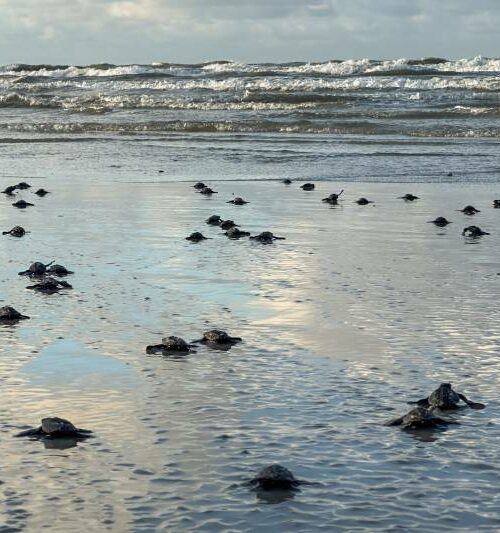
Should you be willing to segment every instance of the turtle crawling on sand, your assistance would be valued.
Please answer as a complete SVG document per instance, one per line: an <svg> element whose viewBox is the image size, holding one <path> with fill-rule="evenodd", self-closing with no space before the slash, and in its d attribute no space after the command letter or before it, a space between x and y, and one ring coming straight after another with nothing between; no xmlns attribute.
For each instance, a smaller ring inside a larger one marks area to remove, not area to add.
<svg viewBox="0 0 500 533"><path fill-rule="evenodd" d="M31 277L44 277L47 272L47 268L52 265L53 261L47 264L44 264L40 262L36 262L32 263L28 269L17 274L21 275L25 275Z"/></svg>
<svg viewBox="0 0 500 533"><path fill-rule="evenodd" d="M233 239L237 239L250 236L250 232L243 231L236 227L231 227L225 234L228 238Z"/></svg>
<svg viewBox="0 0 500 533"><path fill-rule="evenodd" d="M16 187L20 190L25 190L31 188L31 185L25 182L19 182Z"/></svg>
<svg viewBox="0 0 500 533"><path fill-rule="evenodd" d="M221 221L220 228L224 230L228 230L230 229L239 226L232 220L226 220L222 222Z"/></svg>
<svg viewBox="0 0 500 533"><path fill-rule="evenodd" d="M299 187L305 191L311 191L315 189L315 184L311 183L306 183L302 185Z"/></svg>
<svg viewBox="0 0 500 533"><path fill-rule="evenodd" d="M500 208L500 200L494 200L493 203L493 207L496 208Z"/></svg>
<svg viewBox="0 0 500 533"><path fill-rule="evenodd" d="M193 187L198 190L204 189L207 186L202 182L197 182Z"/></svg>
<svg viewBox="0 0 500 533"><path fill-rule="evenodd" d="M475 214L480 212L481 211L477 209L471 205L467 205L461 210L460 211L465 214L470 216L475 215Z"/></svg>
<svg viewBox="0 0 500 533"><path fill-rule="evenodd" d="M286 178L282 180L282 183L286 185L290 185L292 182L292 180L288 178Z"/></svg>
<svg viewBox="0 0 500 533"><path fill-rule="evenodd" d="M0 323L14 323L20 320L28 319L31 317L20 314L17 310L10 306L5 306L0 308Z"/></svg>
<svg viewBox="0 0 500 533"><path fill-rule="evenodd" d="M157 354L159 353L164 355L175 354L187 353L192 352L193 345L188 344L186 341L179 337L172 336L162 338L162 343L157 345L150 345L146 347L146 352L149 354Z"/></svg>
<svg viewBox="0 0 500 533"><path fill-rule="evenodd" d="M16 202L11 205L19 209L24 209L30 206L34 206L35 204L30 203L25 201L26 200L20 200Z"/></svg>
<svg viewBox="0 0 500 533"><path fill-rule="evenodd" d="M206 221L206 222L208 225L219 226L221 225L222 221L221 217L218 215L211 215Z"/></svg>
<svg viewBox="0 0 500 533"><path fill-rule="evenodd" d="M60 277L62 277L73 274L75 273L72 271L67 270L63 265L56 264L52 264L46 271L46 273L50 275L54 275Z"/></svg>
<svg viewBox="0 0 500 533"><path fill-rule="evenodd" d="M217 345L230 346L238 343L242 341L242 338L238 337L232 337L228 335L225 331L219 330L211 330L204 333L202 338L192 342L197 343L201 343L211 345Z"/></svg>
<svg viewBox="0 0 500 533"><path fill-rule="evenodd" d="M50 192L42 188L39 188L35 193L36 195L40 197L44 197L45 195L50 194Z"/></svg>
<svg viewBox="0 0 500 533"><path fill-rule="evenodd" d="M411 403L418 404L419 406L428 407L432 410L434 409L445 410L452 410L457 409L462 406L459 405L460 401L464 402L468 406L474 409L481 409L485 408L485 405L481 403L472 402L463 395L454 391L450 383L443 383L434 391L433 391L429 397L413 402L408 402Z"/></svg>
<svg viewBox="0 0 500 533"><path fill-rule="evenodd" d="M194 232L185 239L188 240L194 243L197 243L202 241L203 240L207 240L208 238L204 236L201 232Z"/></svg>
<svg viewBox="0 0 500 533"><path fill-rule="evenodd" d="M228 203L230 203L234 205L244 205L248 203L250 203L249 202L240 197L235 197L235 198L227 202Z"/></svg>
<svg viewBox="0 0 500 533"><path fill-rule="evenodd" d="M403 416L388 422L384 425L391 426L401 426L402 429L410 430L439 428L451 424L457 424L457 422L443 419L432 414L432 411L422 406L420 406L413 409Z"/></svg>
<svg viewBox="0 0 500 533"><path fill-rule="evenodd" d="M22 227L20 226L16 226L11 229L11 230L2 232L2 235L10 235L14 237L18 237L18 238L22 237L26 234L26 230Z"/></svg>
<svg viewBox="0 0 500 533"><path fill-rule="evenodd" d="M41 420L41 426L23 431L17 434L16 437L31 437L40 439L45 438L71 438L82 439L89 438L93 431L77 428L69 421L65 419L57 417L48 417Z"/></svg>
<svg viewBox="0 0 500 533"><path fill-rule="evenodd" d="M28 289L34 290L34 291L46 294L53 294L58 292L64 289L72 289L72 286L68 282L64 281L60 281L55 279L51 277L47 277L37 283L26 287Z"/></svg>
<svg viewBox="0 0 500 533"><path fill-rule="evenodd" d="M199 193L205 195L210 196L213 194L217 194L217 191L215 191L209 187L205 187L201 189L200 188Z"/></svg>
<svg viewBox="0 0 500 533"><path fill-rule="evenodd" d="M17 186L7 186L2 192L2 193L7 195L8 196L14 196L14 192L17 190Z"/></svg>
<svg viewBox="0 0 500 533"><path fill-rule="evenodd" d="M336 205L338 204L338 200L341 195L343 192L343 190L342 190L337 194L338 193L333 193L331 194L327 197L322 199L322 201L330 204L331 205Z"/></svg>
<svg viewBox="0 0 500 533"><path fill-rule="evenodd" d="M292 490L298 487L300 483L300 481L296 479L290 470L278 464L273 464L262 469L258 473L250 482L250 484L261 490Z"/></svg>
<svg viewBox="0 0 500 533"><path fill-rule="evenodd" d="M477 226L469 226L465 228L464 228L462 232L463 237L464 236L473 238L477 238L484 235L489 235L491 234L482 230Z"/></svg>
<svg viewBox="0 0 500 533"><path fill-rule="evenodd" d="M264 244L270 244L276 240L285 240L285 238L283 237L279 237L275 236L272 232L266 231L255 236L251 236L250 239L252 240L256 240L261 243Z"/></svg>
<svg viewBox="0 0 500 533"><path fill-rule="evenodd" d="M420 198L410 193L408 193L403 196L398 198L404 200L407 202L412 202Z"/></svg>
<svg viewBox="0 0 500 533"><path fill-rule="evenodd" d="M373 201L371 201L363 197L361 197L355 202L359 205L367 205L373 203Z"/></svg>
<svg viewBox="0 0 500 533"><path fill-rule="evenodd" d="M429 221L429 223L432 223L436 225L436 226L443 227L453 222L448 221L445 217L438 217L432 221Z"/></svg>

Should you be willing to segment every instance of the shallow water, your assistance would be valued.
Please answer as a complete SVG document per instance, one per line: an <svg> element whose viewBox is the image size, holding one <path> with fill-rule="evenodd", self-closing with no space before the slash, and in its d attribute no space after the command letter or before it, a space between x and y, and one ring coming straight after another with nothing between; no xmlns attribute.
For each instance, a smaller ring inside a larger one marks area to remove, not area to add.
<svg viewBox="0 0 500 533"><path fill-rule="evenodd" d="M161 168L159 149L154 160L143 157L150 170L133 172L134 156L127 152L123 168L111 167L113 158L79 153L80 168L70 160L64 177L63 145L56 142L53 155L47 152L31 174L22 173L32 159L11 149L12 167L3 169L2 188L32 174L41 178L29 180L54 192L23 212L13 209L8 198L1 198L0 228L23 225L32 232L21 239L1 237L0 300L32 317L14 327L0 327L0 437L2 516L4 531L66 531L70 522L75 530L147 531L158 530L242 531L311 530L497 530L500 526L499 486L499 405L497 399L500 338L499 211L490 207L500 190L487 183L358 183L319 181L313 193L272 181L216 181L216 160L224 170L226 151L205 166L206 177L219 194L209 199L193 192L186 163L160 176L150 168ZM472 399L488 404L484 411L463 410L452 416L461 423L442 432L414 435L381 424L409 409L405 402L425 396L441 381L450 381ZM95 438L66 449L45 448L43 443L12 438L13 434L52 413L95 431ZM213 326L243 337L244 342L225 352L200 346L196 353L179 358L145 355L145 347L172 333L192 341ZM267 499L243 484L259 469L277 461L310 483L288 498ZM54 260L76 272L68 278L74 289L49 297L26 291L27 280L16 274L35 260ZM264 247L248 240L231 241L203 222L211 213L233 219L253 233L267 229L287 239ZM463 226L476 224L492 234L475 241L460 236ZM320 199L345 187L340 206L331 208ZM241 167L242 177L262 178L260 163ZM183 238L197 229L213 239L193 245ZM234 192L252 202L242 208L225 203ZM470 203L482 211L473 218L455 211ZM445 229L426 222L442 215L454 222ZM410 204L396 198L409 191L422 198ZM363 195L376 203L362 208L352 202ZM453 167L458 176L469 174L468 166ZM471 144L457 145L456 152L477 149ZM202 154L198 154L197 177L202 173ZM498 164L498 154L491 152L492 167ZM193 149L187 140L180 153Z"/></svg>

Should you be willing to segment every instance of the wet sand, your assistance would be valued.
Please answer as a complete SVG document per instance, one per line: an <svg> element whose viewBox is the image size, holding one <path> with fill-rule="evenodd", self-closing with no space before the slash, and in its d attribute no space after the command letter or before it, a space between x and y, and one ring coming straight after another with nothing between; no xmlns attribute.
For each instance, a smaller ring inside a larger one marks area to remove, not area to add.
<svg viewBox="0 0 500 533"><path fill-rule="evenodd" d="M499 528L498 390L500 321L499 211L492 208L492 200L500 196L491 185L433 184L318 183L313 193L275 182L207 182L220 193L209 198L196 194L190 182L167 183L156 177L147 182L26 179L53 192L43 199L23 192L37 206L20 212L1 197L0 226L3 231L19 224L32 232L21 239L1 237L0 252L4 259L0 280L0 304L11 305L32 318L14 327L0 326L0 361L2 526L14 530L73 530L148 531L156 530L245 531L308 530L377 530L495 529ZM463 393L488 405L484 411L463 411L454 415L461 425L419 439L381 423L407 409L405 401L423 397L442 381L451 381ZM64 450L44 448L43 443L14 439L11 435L51 413L95 431L95 438ZM173 333L191 341L213 326L245 339L226 353L202 347L182 359L145 355L145 346ZM314 482L280 505L273 505L243 485L258 469L275 461L289 467L298 478ZM27 280L16 274L35 260L54 261L76 272L68 279L75 289L50 297L26 291ZM214 213L234 220L253 234L267 229L287 239L265 247L246 239L231 241L203 221ZM492 234L469 242L459 233L473 223ZM320 199L345 187L346 193L338 207L331 208ZM198 230L213 239L194 245L183 238ZM470 218L455 210L471 203L482 212ZM225 203L234 193L252 202L242 207ZM454 222L444 229L427 223L439 215ZM409 191L422 198L410 204L396 198ZM362 195L376 202L364 208L352 203ZM2 179L1 188L26 177Z"/></svg>

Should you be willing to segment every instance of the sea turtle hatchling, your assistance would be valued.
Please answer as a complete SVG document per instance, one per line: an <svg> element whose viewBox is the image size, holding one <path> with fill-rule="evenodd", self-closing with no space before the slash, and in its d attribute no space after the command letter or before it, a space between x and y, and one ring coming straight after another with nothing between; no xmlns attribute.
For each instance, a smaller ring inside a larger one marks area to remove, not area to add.
<svg viewBox="0 0 500 533"><path fill-rule="evenodd" d="M493 207L496 208L500 209L500 200L498 199L497 199L493 201Z"/></svg>
<svg viewBox="0 0 500 533"><path fill-rule="evenodd" d="M31 437L39 439L50 438L50 439L61 438L71 438L82 439L89 438L93 431L77 428L69 421L65 419L57 417L48 417L41 420L41 426L23 431L17 434L16 437Z"/></svg>
<svg viewBox="0 0 500 533"><path fill-rule="evenodd" d="M75 273L73 271L69 271L67 268L62 265L57 264L53 264L48 267L46 271L47 275L62 277L73 274Z"/></svg>
<svg viewBox="0 0 500 533"><path fill-rule="evenodd" d="M8 324L17 322L21 320L29 319L31 317L20 314L17 310L10 306L4 306L0 308L0 323Z"/></svg>
<svg viewBox="0 0 500 533"><path fill-rule="evenodd" d="M311 191L315 189L315 184L311 183L306 183L302 185L299 187L305 191Z"/></svg>
<svg viewBox="0 0 500 533"><path fill-rule="evenodd" d="M428 222L433 224L439 227L444 227L453 222L448 221L445 217L441 217L441 216L431 221Z"/></svg>
<svg viewBox="0 0 500 533"><path fill-rule="evenodd" d="M452 385L449 383L442 383L436 390L431 393L429 397L413 402L409 402L425 407L429 407L432 411L433 409L446 410L452 410L460 408L460 402L462 401L468 406L474 409L481 409L486 408L484 404L471 401L462 394L458 393L452 389Z"/></svg>
<svg viewBox="0 0 500 533"><path fill-rule="evenodd" d="M323 202L328 203L331 205L337 205L338 203L339 198L342 194L344 191L342 190L338 193L333 193L331 194L327 197L322 199Z"/></svg>
<svg viewBox="0 0 500 533"><path fill-rule="evenodd" d="M407 430L430 429L440 428L449 424L457 424L457 422L443 419L434 415L430 410L423 406L419 406L414 408L404 415L404 416L397 418L385 423L386 426L401 426L401 428Z"/></svg>
<svg viewBox="0 0 500 533"><path fill-rule="evenodd" d="M146 352L149 354L157 354L159 353L163 355L178 354L186 354L194 351L192 348L195 346L189 344L183 339L179 337L175 336L170 336L162 338L162 343L157 345L150 345L146 347Z"/></svg>
<svg viewBox="0 0 500 533"><path fill-rule="evenodd" d="M228 238L233 239L237 239L250 236L250 232L243 231L236 227L232 227L225 232L225 234Z"/></svg>
<svg viewBox="0 0 500 533"><path fill-rule="evenodd" d="M208 225L219 226L221 225L223 221L219 215L211 215L207 220L206 218L206 222Z"/></svg>
<svg viewBox="0 0 500 533"><path fill-rule="evenodd" d="M217 194L217 191L215 191L209 187L205 187L201 189L200 188L199 193L207 196L211 196L213 194Z"/></svg>
<svg viewBox="0 0 500 533"><path fill-rule="evenodd" d="M202 182L197 182L193 187L198 190L205 189L203 188L208 187Z"/></svg>
<svg viewBox="0 0 500 533"><path fill-rule="evenodd" d="M461 210L460 211L466 215L470 216L475 215L475 214L480 212L481 211L475 208L475 207L471 205L467 205Z"/></svg>
<svg viewBox="0 0 500 533"><path fill-rule="evenodd" d="M257 474L250 482L251 485L260 490L291 490L295 489L300 485L300 481L296 479L290 470L278 464L273 464L262 469Z"/></svg>
<svg viewBox="0 0 500 533"><path fill-rule="evenodd" d="M247 204L249 202L240 197L235 197L235 198L227 202L228 203L230 203L234 205L239 205L239 206Z"/></svg>
<svg viewBox="0 0 500 533"><path fill-rule="evenodd" d="M26 287L28 289L36 291L41 293L50 295L58 292L64 289L72 289L72 286L68 282L64 281L60 281L55 279L51 277L46 277L37 283Z"/></svg>
<svg viewBox="0 0 500 533"><path fill-rule="evenodd" d="M25 201L26 200L19 200L11 205L19 209L24 209L30 206L34 206L35 204L30 203Z"/></svg>
<svg viewBox="0 0 500 533"><path fill-rule="evenodd" d="M360 197L355 203L359 204L357 205L363 205L361 206L367 205L373 203L373 201L371 201L363 197Z"/></svg>
<svg viewBox="0 0 500 533"><path fill-rule="evenodd" d="M238 343L242 341L242 338L238 337L233 337L229 335L224 331L220 330L212 330L204 332L204 333L202 338L192 342L197 343L201 343L209 345L217 345L230 346Z"/></svg>
<svg viewBox="0 0 500 533"><path fill-rule="evenodd" d="M408 193L403 196L398 198L404 200L407 202L412 202L420 198L410 193Z"/></svg>
<svg viewBox="0 0 500 533"><path fill-rule="evenodd" d="M251 240L255 240L263 244L270 244L274 242L276 240L285 240L285 238L283 237L279 237L275 236L272 232L266 231L263 232L255 236L251 236L250 238Z"/></svg>
<svg viewBox="0 0 500 533"><path fill-rule="evenodd" d="M209 239L200 232L195 232L186 237L186 240L188 240L194 243L196 243Z"/></svg>
<svg viewBox="0 0 500 533"><path fill-rule="evenodd" d="M230 229L239 226L232 220L223 220L220 225L221 229L225 230L229 230Z"/></svg>
<svg viewBox="0 0 500 533"><path fill-rule="evenodd" d="M24 236L27 232L26 231L23 227L19 226L14 226L11 230L2 232L2 235L11 235L11 236L19 238Z"/></svg>
<svg viewBox="0 0 500 533"><path fill-rule="evenodd" d="M40 197L44 197L45 195L50 194L50 192L42 188L40 188L33 194L35 194Z"/></svg>
<svg viewBox="0 0 500 533"><path fill-rule="evenodd" d="M25 271L17 273L22 276L37 277L42 277L46 275L48 267L53 264L53 261L47 264L39 262L35 262L31 264L29 268Z"/></svg>
<svg viewBox="0 0 500 533"><path fill-rule="evenodd" d="M462 235L466 237L472 238L476 238L480 237L484 235L490 235L490 233L484 231L480 228L477 226L469 226L465 228L464 228L462 232Z"/></svg>

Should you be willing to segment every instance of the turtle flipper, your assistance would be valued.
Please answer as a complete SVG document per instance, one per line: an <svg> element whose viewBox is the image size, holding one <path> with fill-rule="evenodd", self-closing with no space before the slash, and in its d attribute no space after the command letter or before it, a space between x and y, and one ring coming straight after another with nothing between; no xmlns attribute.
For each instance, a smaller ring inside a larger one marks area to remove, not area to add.
<svg viewBox="0 0 500 533"><path fill-rule="evenodd" d="M487 406L486 405L478 402L473 402L468 399L462 394L458 394L458 395L463 402L467 404L470 408L475 409L483 409Z"/></svg>
<svg viewBox="0 0 500 533"><path fill-rule="evenodd" d="M406 402L411 405L414 404L425 407L429 406L429 403L428 398L424 398L417 401L414 401Z"/></svg>

